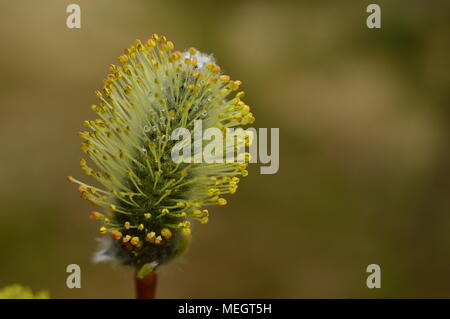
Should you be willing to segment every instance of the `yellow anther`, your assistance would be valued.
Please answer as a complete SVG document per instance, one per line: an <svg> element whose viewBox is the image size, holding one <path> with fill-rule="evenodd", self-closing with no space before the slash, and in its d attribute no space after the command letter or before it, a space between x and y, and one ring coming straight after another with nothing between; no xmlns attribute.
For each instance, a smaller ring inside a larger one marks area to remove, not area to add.
<svg viewBox="0 0 450 319"><path fill-rule="evenodd" d="M230 76L226 75L221 75L219 78L222 82L227 83L230 81Z"/></svg>
<svg viewBox="0 0 450 319"><path fill-rule="evenodd" d="M236 109L241 110L245 104L244 102L240 101L239 102L235 104Z"/></svg>
<svg viewBox="0 0 450 319"><path fill-rule="evenodd" d="M130 242L133 246L137 246L138 245L140 241L139 237L135 237L137 236L133 237L132 238Z"/></svg>
<svg viewBox="0 0 450 319"><path fill-rule="evenodd" d="M132 91L133 87L129 85L124 89L124 93L127 94L128 94Z"/></svg>
<svg viewBox="0 0 450 319"><path fill-rule="evenodd" d="M250 110L250 107L247 105L243 105L242 109L242 113L244 114L248 114Z"/></svg>
<svg viewBox="0 0 450 319"><path fill-rule="evenodd" d="M138 230L142 231L144 229L144 225L142 224L141 223L138 227Z"/></svg>
<svg viewBox="0 0 450 319"><path fill-rule="evenodd" d="M102 235L106 233L107 231L106 227L102 227L104 226L100 227L99 232L101 233L99 234L103 234Z"/></svg>
<svg viewBox="0 0 450 319"><path fill-rule="evenodd" d="M105 216L102 214L98 212L93 211L93 212L90 213L89 218L92 219L101 220L105 219Z"/></svg>
<svg viewBox="0 0 450 319"><path fill-rule="evenodd" d="M169 210L166 208L165 208L161 210L161 214L164 215L165 215L169 214Z"/></svg>
<svg viewBox="0 0 450 319"><path fill-rule="evenodd" d="M166 44L166 46L168 50L172 50L174 49L174 45L172 41L168 41Z"/></svg>
<svg viewBox="0 0 450 319"><path fill-rule="evenodd" d="M221 193L219 189L215 188L211 188L213 189L209 189L208 192L208 196L217 196L221 194L219 193Z"/></svg>
<svg viewBox="0 0 450 319"><path fill-rule="evenodd" d="M114 240L120 240L122 237L122 233L120 231L116 230L113 230L109 232L109 233Z"/></svg>
<svg viewBox="0 0 450 319"><path fill-rule="evenodd" d="M222 198L219 198L217 201L219 205L226 205L227 203L226 199Z"/></svg>
<svg viewBox="0 0 450 319"><path fill-rule="evenodd" d="M207 218L206 216L202 218L201 221L202 224L206 224L208 221L208 216Z"/></svg>
<svg viewBox="0 0 450 319"><path fill-rule="evenodd" d="M182 229L182 234L186 236L189 236L191 233L191 229L187 227Z"/></svg>
<svg viewBox="0 0 450 319"><path fill-rule="evenodd" d="M172 231L171 233L170 229L166 228L164 228L161 230L161 234L164 238L168 239L172 237Z"/></svg>
<svg viewBox="0 0 450 319"><path fill-rule="evenodd" d="M178 225L179 228L183 228L188 226L187 221L182 221L184 222L180 222Z"/></svg>
<svg viewBox="0 0 450 319"><path fill-rule="evenodd" d="M211 70L212 73L215 74L219 73L220 71L220 67L218 65L214 65Z"/></svg>
<svg viewBox="0 0 450 319"><path fill-rule="evenodd" d="M154 39L149 39L146 44L148 47L152 48L156 46L156 43Z"/></svg>
<svg viewBox="0 0 450 319"><path fill-rule="evenodd" d="M155 232L151 232L146 235L146 240L150 242L153 242L156 235Z"/></svg>
<svg viewBox="0 0 450 319"><path fill-rule="evenodd" d="M190 55L195 55L197 51L197 49L193 47L189 48L189 51Z"/></svg>
<svg viewBox="0 0 450 319"><path fill-rule="evenodd" d="M162 239L162 237L161 236L157 236L154 240L154 243L157 244L161 243Z"/></svg>
<svg viewBox="0 0 450 319"><path fill-rule="evenodd" d="M149 213L145 213L144 215L145 219L150 219L151 218L151 214Z"/></svg>
<svg viewBox="0 0 450 319"><path fill-rule="evenodd" d="M125 63L128 61L128 56L124 55L120 55L122 56L119 56L118 60L120 61L118 62Z"/></svg>
<svg viewBox="0 0 450 319"><path fill-rule="evenodd" d="M242 83L241 81L237 80L235 81L231 81L229 84L230 89L234 91L235 90L237 90Z"/></svg>
<svg viewBox="0 0 450 319"><path fill-rule="evenodd" d="M130 241L132 237L129 235L125 235L127 236L123 237L123 239L122 239L124 243L126 243Z"/></svg>
<svg viewBox="0 0 450 319"><path fill-rule="evenodd" d="M124 228L127 229L129 229L131 227L130 222L126 221L124 224Z"/></svg>
<svg viewBox="0 0 450 319"><path fill-rule="evenodd" d="M118 68L115 64L111 64L108 69L109 69L110 72L117 72L118 70Z"/></svg>
<svg viewBox="0 0 450 319"><path fill-rule="evenodd" d="M176 206L181 208L185 206L186 205L182 202L178 202L177 201Z"/></svg>
<svg viewBox="0 0 450 319"><path fill-rule="evenodd" d="M182 55L180 51L174 51L171 56L171 58L170 58L172 62L175 61L179 60L182 56Z"/></svg>
<svg viewBox="0 0 450 319"><path fill-rule="evenodd" d="M78 191L81 192L87 192L88 190L88 188L86 186L82 185L81 184L78 188Z"/></svg>

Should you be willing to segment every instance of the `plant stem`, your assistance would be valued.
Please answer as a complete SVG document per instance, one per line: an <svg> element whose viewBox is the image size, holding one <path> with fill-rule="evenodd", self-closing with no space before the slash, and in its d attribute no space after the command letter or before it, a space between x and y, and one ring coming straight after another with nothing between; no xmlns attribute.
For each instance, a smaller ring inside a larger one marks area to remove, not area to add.
<svg viewBox="0 0 450 319"><path fill-rule="evenodd" d="M141 279L139 278L135 275L136 297L138 299L154 299L155 297L157 281L157 275L154 271L148 274L148 275Z"/></svg>

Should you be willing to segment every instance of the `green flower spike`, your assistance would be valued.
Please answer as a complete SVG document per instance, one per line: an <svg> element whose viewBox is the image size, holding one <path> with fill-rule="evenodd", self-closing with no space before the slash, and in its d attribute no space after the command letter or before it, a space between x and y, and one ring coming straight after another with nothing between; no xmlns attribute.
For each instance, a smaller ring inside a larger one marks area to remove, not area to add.
<svg viewBox="0 0 450 319"><path fill-rule="evenodd" d="M171 157L171 151L176 142L170 138L175 128L186 128L194 135L194 122L202 120L203 129L215 127L226 133L230 128L253 123L254 118L247 105L240 100L245 94L238 91L241 81L232 81L228 75L221 75L220 68L211 57L192 48L183 53L174 50L174 45L164 37L154 35L144 44L138 40L119 57L120 65L111 65L103 90L95 93L101 102L91 108L101 118L85 122L85 126L90 130L78 133L83 140L82 149L97 167L94 171L83 158L80 162L82 170L88 175L93 177L103 186L99 188L88 185L69 176L70 181L78 184L81 197L109 211L104 213L92 212L91 218L103 221L100 233L106 235L103 239L103 247L96 255L96 260L115 260L122 264L135 266L141 277L163 265L182 253L189 243L191 234L191 222L208 223L208 211L205 206L227 204L222 195L235 193L240 176L246 176L249 154L245 153L246 162L238 161L236 157L234 162L216 163L175 163ZM245 141L249 145L250 136L246 136Z"/></svg>

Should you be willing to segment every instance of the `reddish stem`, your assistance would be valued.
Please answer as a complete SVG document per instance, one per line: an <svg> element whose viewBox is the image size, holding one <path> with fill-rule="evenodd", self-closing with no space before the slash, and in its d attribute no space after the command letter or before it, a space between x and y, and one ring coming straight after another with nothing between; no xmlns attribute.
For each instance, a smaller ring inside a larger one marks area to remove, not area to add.
<svg viewBox="0 0 450 319"><path fill-rule="evenodd" d="M157 281L157 276L155 272L151 272L151 273L141 279L136 277L135 275L136 297L138 299L154 299L155 297Z"/></svg>

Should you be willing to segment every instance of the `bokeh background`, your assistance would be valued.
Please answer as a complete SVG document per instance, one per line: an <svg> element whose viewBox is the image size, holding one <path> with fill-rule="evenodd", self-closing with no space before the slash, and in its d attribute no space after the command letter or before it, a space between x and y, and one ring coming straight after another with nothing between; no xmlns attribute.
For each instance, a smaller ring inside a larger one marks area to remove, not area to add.
<svg viewBox="0 0 450 319"><path fill-rule="evenodd" d="M80 199L74 185L66 181L66 175L83 176L78 164L82 153L76 132L82 129L82 120L94 118L89 106L97 101L93 93L101 84L108 67L135 38L146 39L153 33L166 35L180 50L193 46L205 52L213 53L225 72L243 81L246 98L256 117L255 127L280 127L280 171L275 175L260 175L258 166L254 165L227 206L212 209L210 224L195 226L193 245L183 259L165 268L160 275L158 297L311 298L450 297L450 108L450 7L448 1L376 1L382 7L382 29L370 30L365 26L367 1L291 1L156 1L76 0L81 7L82 25L80 30L66 28L67 1L0 0L0 287L18 282L36 290L48 289L54 298L128 298L134 296L131 271L106 264L95 264L90 260L97 245L98 223L87 219L91 205ZM382 271L382 289L366 288L366 266L373 263L380 264ZM82 289L66 288L66 265L78 263L82 270Z"/></svg>

